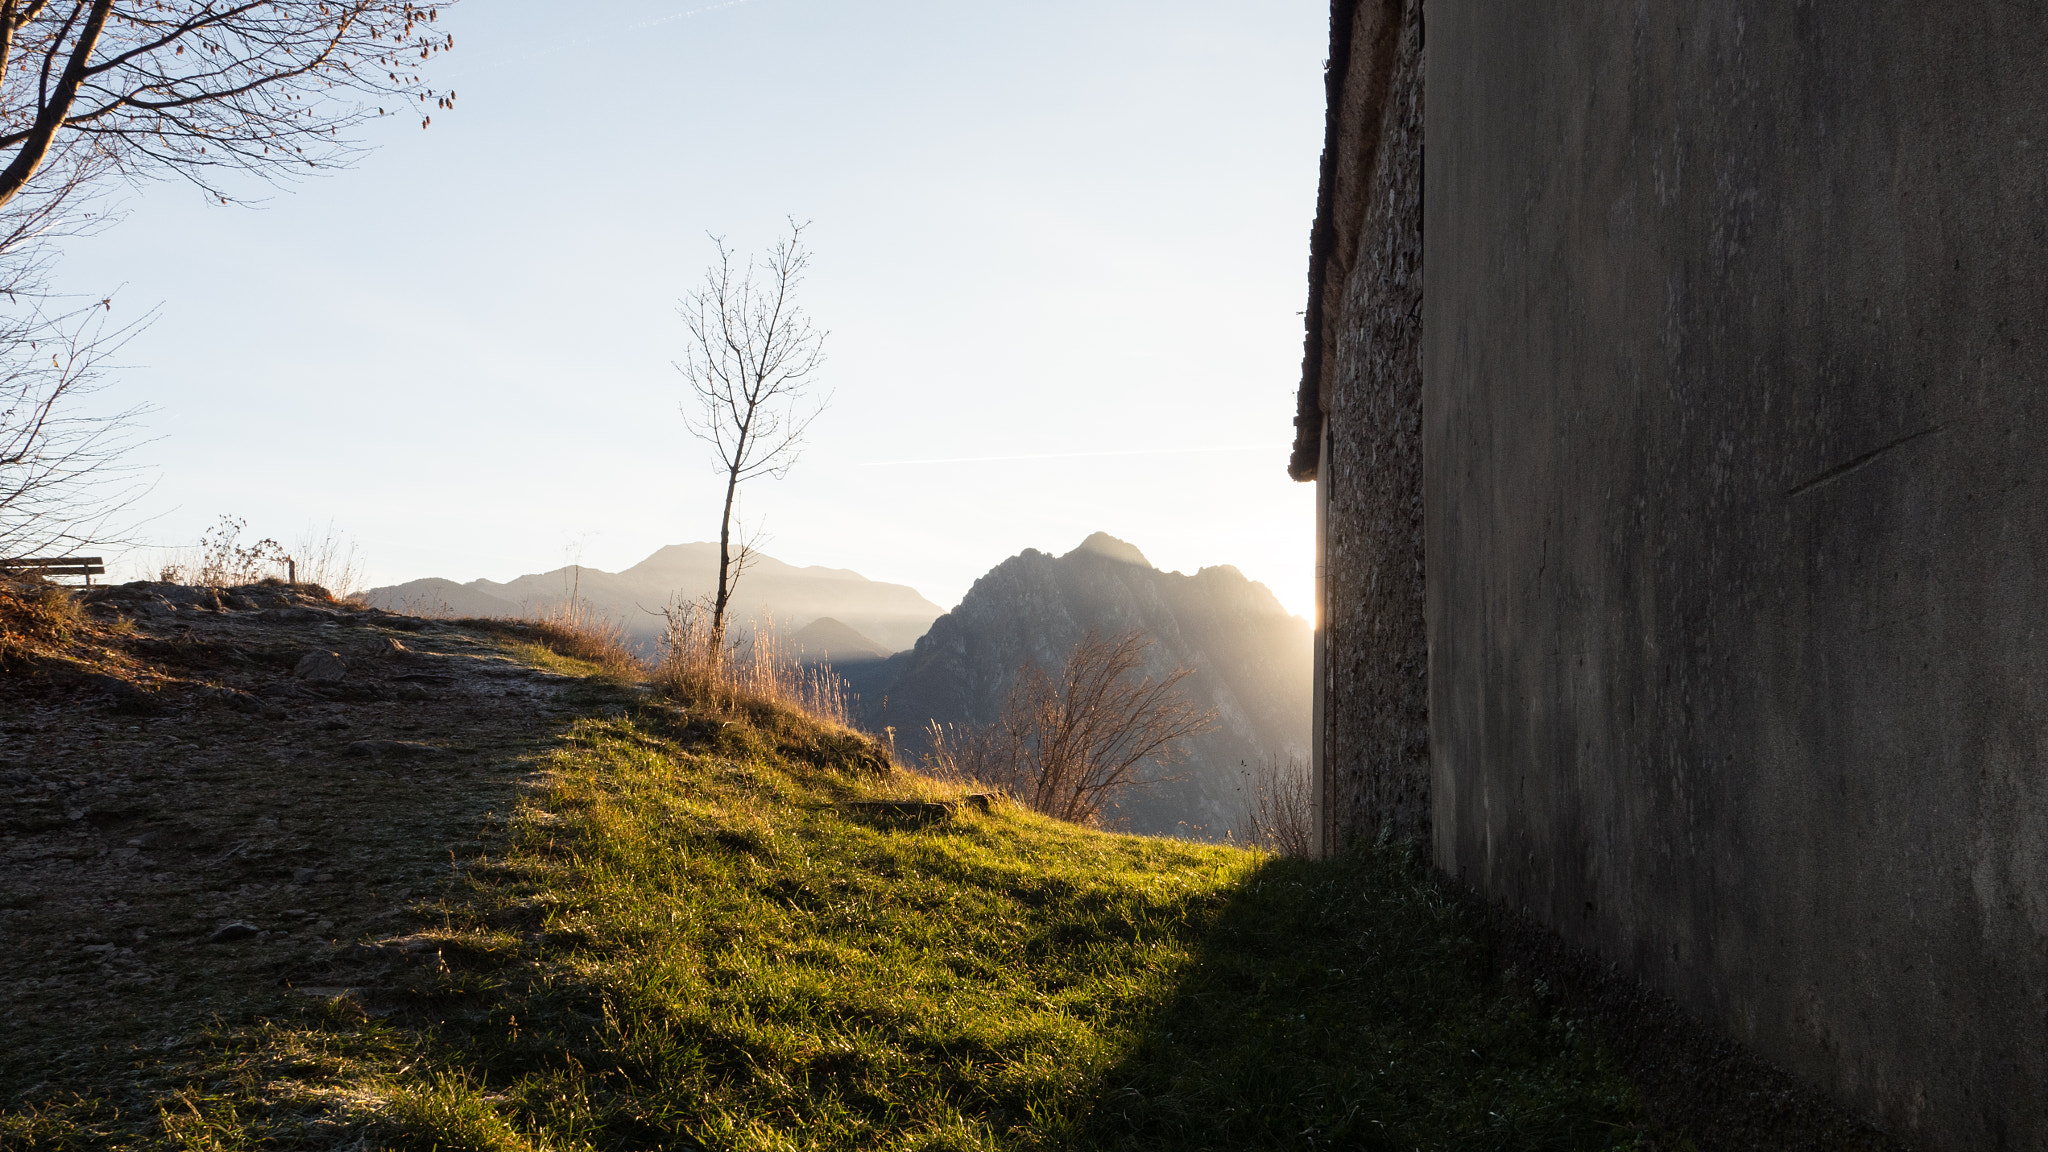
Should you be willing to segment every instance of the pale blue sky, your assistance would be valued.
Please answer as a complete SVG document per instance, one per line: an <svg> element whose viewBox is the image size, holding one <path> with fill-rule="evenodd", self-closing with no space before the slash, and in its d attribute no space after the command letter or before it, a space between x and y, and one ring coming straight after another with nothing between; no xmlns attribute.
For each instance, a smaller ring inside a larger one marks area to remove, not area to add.
<svg viewBox="0 0 2048 1152"><path fill-rule="evenodd" d="M808 310L832 332L825 381L837 393L794 472L748 491L748 518L765 517L770 555L909 584L949 608L987 568L1026 547L1063 552L1097 528L1133 541L1163 568L1234 564L1304 615L1311 604L1312 490L1285 479L1320 133L1327 5L1315 0L951 4L928 0L759 0L711 5L612 0L564 21L559 2L469 0L443 21L457 41L438 78L460 94L455 112L383 123L357 169L283 189L257 210L215 207L175 182L145 188L109 233L71 244L60 279L82 293L118 287L125 312L161 305L161 319L127 351L114 396L153 403L148 537L183 544L225 511L280 539L330 519L355 536L377 584L430 575L504 579L566 562L618 569L671 542L715 538L719 478L680 422L676 301L701 272L715 231L743 250L766 246L786 214L813 221Z"/></svg>

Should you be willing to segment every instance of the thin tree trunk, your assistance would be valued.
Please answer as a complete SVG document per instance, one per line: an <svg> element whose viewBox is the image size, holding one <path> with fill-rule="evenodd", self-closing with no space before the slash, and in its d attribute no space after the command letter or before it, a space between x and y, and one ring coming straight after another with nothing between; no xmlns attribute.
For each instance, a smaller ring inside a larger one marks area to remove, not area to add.
<svg viewBox="0 0 2048 1152"><path fill-rule="evenodd" d="M740 574L734 570L730 552L733 512L749 435L753 422L754 409L750 403L745 416L741 421L728 474L728 484L721 521L719 573L712 630L713 661L722 661L728 608Z"/></svg>
<svg viewBox="0 0 2048 1152"><path fill-rule="evenodd" d="M738 472L734 470L729 473L728 485L721 522L720 545L720 560L712 626L713 660L720 660L723 649L728 605L735 582L731 577L730 541L732 516L738 483Z"/></svg>

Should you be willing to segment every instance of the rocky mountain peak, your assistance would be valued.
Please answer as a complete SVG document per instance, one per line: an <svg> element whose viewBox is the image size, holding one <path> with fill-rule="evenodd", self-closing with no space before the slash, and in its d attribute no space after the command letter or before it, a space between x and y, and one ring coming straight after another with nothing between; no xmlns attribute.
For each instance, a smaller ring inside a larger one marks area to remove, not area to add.
<svg viewBox="0 0 2048 1152"><path fill-rule="evenodd" d="M1098 531L1090 535L1067 556L1085 553L1098 555L1120 562L1148 568L1153 566L1136 546L1106 533Z"/></svg>
<svg viewBox="0 0 2048 1152"><path fill-rule="evenodd" d="M1152 679L1191 669L1181 688L1191 701L1216 713L1216 727L1187 743L1186 760L1170 769L1175 782L1125 800L1113 818L1133 832L1217 837L1232 822L1243 765L1307 754L1312 632L1307 622L1287 614L1269 589L1225 564L1202 569L1195 576L1159 570L1134 545L1101 532L1061 557L1026 548L981 576L956 608L938 618L911 650L866 663L833 661L857 692L862 723L872 731L894 728L898 751L913 759L925 749L928 724L987 724L998 718L1020 667L1056 670L1090 629L1106 637L1137 630L1151 639L1142 674Z"/></svg>

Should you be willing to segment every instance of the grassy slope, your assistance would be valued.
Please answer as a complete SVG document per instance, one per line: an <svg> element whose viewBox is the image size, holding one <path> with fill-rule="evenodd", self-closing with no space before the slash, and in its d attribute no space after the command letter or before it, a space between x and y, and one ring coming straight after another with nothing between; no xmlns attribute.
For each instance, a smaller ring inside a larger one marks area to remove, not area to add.
<svg viewBox="0 0 2048 1152"><path fill-rule="evenodd" d="M930 787L864 771L865 743L782 713L732 723L654 708L577 722L553 757L552 772L445 900L378 985L282 1017L222 1024L210 1056L164 1113L164 1141L188 1148L329 1147L368 1134L370 1146L426 1148L1609 1148L1647 1144L1632 1091L1591 1039L1545 1005L1540 988L1496 970L1476 928L1396 852L1321 864L1075 829L1008 808L914 829L862 822L835 804ZM60 1115L0 1123L0 1145L53 1148L71 1143Z"/></svg>

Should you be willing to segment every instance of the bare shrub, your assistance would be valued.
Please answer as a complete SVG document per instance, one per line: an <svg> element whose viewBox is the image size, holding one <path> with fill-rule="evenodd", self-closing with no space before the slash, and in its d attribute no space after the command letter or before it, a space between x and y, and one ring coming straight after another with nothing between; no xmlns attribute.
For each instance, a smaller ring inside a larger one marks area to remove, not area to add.
<svg viewBox="0 0 2048 1152"><path fill-rule="evenodd" d="M925 767L933 775L995 787L1038 812L1082 825L1097 821L1104 806L1122 793L1170 781L1158 773L1181 755L1183 742L1211 726L1214 714L1184 699L1178 685L1192 670L1180 668L1157 680L1140 676L1150 638L1136 631L1105 638L1092 629L1070 652L1057 676L1030 664L1020 668L1000 718L991 726L934 725L926 731L932 743Z"/></svg>
<svg viewBox="0 0 2048 1152"><path fill-rule="evenodd" d="M1308 765L1298 756L1289 756L1283 764L1278 756L1268 755L1254 765L1241 765L1240 810L1233 834L1238 842L1286 856L1306 857L1311 854L1313 821L1313 787Z"/></svg>
<svg viewBox="0 0 2048 1152"><path fill-rule="evenodd" d="M844 680L826 664L805 665L797 653L784 645L772 620L759 622L743 635L722 643L714 606L700 602L673 602L664 609L665 629L655 676L656 688L674 700L703 704L724 712L767 704L790 708L832 725L853 727L853 702Z"/></svg>
<svg viewBox="0 0 2048 1152"><path fill-rule="evenodd" d="M80 313L51 317L30 310L26 317L0 321L0 555L29 555L103 540L105 518L125 507L141 486L131 482L135 471L120 460L132 443L129 433L141 408L112 413L94 410L89 399L99 388L105 360L135 329L106 332L95 315Z"/></svg>
<svg viewBox="0 0 2048 1152"><path fill-rule="evenodd" d="M266 537L245 545L239 541L247 522L238 517L223 514L217 523L202 534L197 561L165 564L158 575L162 581L201 587L223 588L252 584L268 579L281 580L288 572L288 555L277 541Z"/></svg>

